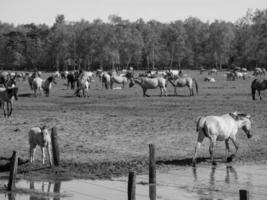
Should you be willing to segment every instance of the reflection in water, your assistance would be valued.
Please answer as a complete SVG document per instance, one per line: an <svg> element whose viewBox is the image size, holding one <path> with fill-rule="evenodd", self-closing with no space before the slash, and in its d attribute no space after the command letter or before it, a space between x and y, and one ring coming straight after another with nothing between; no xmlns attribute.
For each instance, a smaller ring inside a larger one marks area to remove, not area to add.
<svg viewBox="0 0 267 200"><path fill-rule="evenodd" d="M225 183L230 184L231 182L231 173L234 179L234 182L237 183L238 177L236 170L231 166L227 166L226 168L226 172Z"/></svg>
<svg viewBox="0 0 267 200"><path fill-rule="evenodd" d="M60 197L46 197L39 195L41 196L39 196L35 194L30 194L30 196L29 200L53 200L51 199L56 200L60 200ZM51 182L42 182L41 188L41 192L48 193L50 193L51 187L53 183ZM54 184L54 188L53 192L56 193L60 193L61 183L62 182L56 181ZM35 190L36 189L35 187L35 183L34 181L30 181L30 188L31 190ZM47 190L45 186L47 185Z"/></svg>
<svg viewBox="0 0 267 200"><path fill-rule="evenodd" d="M8 200L15 200L15 196L14 193L8 193Z"/></svg>
<svg viewBox="0 0 267 200"><path fill-rule="evenodd" d="M222 180L227 184L225 185L231 185L234 180L234 183L237 183L238 177L236 170L231 166L226 166L226 173L224 179L221 177L222 173L225 170L220 169L215 166L212 166L211 169L208 180L209 181L205 182L209 184L205 187L202 186L197 189L197 192L199 195L200 200L204 199L209 200L215 199L219 196L218 195L219 188L223 187ZM196 185L203 182L204 184L203 176L207 176L208 174L199 172L199 174L196 167L193 167L193 175L194 181ZM207 193L210 198L206 198ZM200 177L199 179L199 175L202 175L201 179ZM200 168L201 171L204 170ZM216 177L216 173L217 171L217 175ZM205 197L202 196L204 195Z"/></svg>
<svg viewBox="0 0 267 200"><path fill-rule="evenodd" d="M234 167L230 166L226 166L226 173L225 178L224 180L226 184L231 184L231 180L235 182L235 184L238 180L238 175ZM215 185L216 180L215 178L216 166L212 166L211 169L209 182L211 186ZM197 167L193 167L192 169L194 180L194 182L198 181L198 178Z"/></svg>

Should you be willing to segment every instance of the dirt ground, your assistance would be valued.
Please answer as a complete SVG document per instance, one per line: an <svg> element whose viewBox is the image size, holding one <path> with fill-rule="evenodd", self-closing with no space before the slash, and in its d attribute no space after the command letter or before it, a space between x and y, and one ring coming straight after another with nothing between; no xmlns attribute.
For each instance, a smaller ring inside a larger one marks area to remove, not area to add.
<svg viewBox="0 0 267 200"><path fill-rule="evenodd" d="M104 90L97 79L92 84L88 98L75 97L72 90L67 89L65 80L57 80L57 85L53 86L50 97L34 97L27 82L18 82L19 92L19 100L14 102L13 116L9 119L4 119L1 109L0 114L0 157L11 157L13 150L18 151L21 159L27 160L29 156L28 132L31 127L45 125L51 128L56 126L58 130L61 166L56 168L48 168L48 165L42 166L40 148L36 151L37 161L33 164L27 163L19 166L20 174L37 178L44 177L68 178L72 177L89 178L108 178L114 176L126 175L130 169L142 173L146 173L148 161L148 144L153 143L156 147L156 156L158 167L169 167L173 165L190 165L193 152L197 137L195 130L197 117L204 115L221 115L229 112L238 111L252 115L252 139L248 140L246 136L241 130L238 135L239 150L234 162L265 162L267 157L267 139L266 135L267 125L267 108L266 104L267 96L263 92L263 100L252 101L250 93L250 85L253 79L233 81L227 81L223 71L213 76L217 82L213 83L203 82L206 73L200 75L198 71L184 71L196 79L199 85L199 95L192 97L188 96L189 92L187 88L177 88L178 96L174 96L172 85L168 85L169 97L159 97L159 89L148 90L149 98L143 98L141 88L137 85L130 89L128 85L123 90ZM202 164L211 164L207 158L209 141L206 139L199 154ZM217 143L215 155L220 161L225 151L224 143ZM231 149L234 145L230 144Z"/></svg>

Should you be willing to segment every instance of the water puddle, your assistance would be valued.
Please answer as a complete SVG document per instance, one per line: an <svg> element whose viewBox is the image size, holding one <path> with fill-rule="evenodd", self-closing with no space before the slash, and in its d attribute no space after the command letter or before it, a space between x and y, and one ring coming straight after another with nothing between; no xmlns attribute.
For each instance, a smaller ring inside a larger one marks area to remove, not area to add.
<svg viewBox="0 0 267 200"><path fill-rule="evenodd" d="M216 167L206 166L198 166L197 168L185 167L180 167L167 171L157 171L157 199L162 200L172 200L176 199L185 200L217 200L221 199L228 200L239 200L239 189L245 189L249 191L250 195L250 199L255 199L259 200L267 199L267 165L253 165L235 166L221 165ZM0 199L7 200L69 200L73 199L78 200L90 199L99 200L123 200L127 199L127 177L123 177L110 180L76 180L57 182L49 182L22 180L17 180L16 187L18 188L16 193L11 194L5 193L0 193ZM143 200L148 200L149 196L148 175L138 175L136 178L136 199ZM0 182L1 189L8 181L3 178Z"/></svg>

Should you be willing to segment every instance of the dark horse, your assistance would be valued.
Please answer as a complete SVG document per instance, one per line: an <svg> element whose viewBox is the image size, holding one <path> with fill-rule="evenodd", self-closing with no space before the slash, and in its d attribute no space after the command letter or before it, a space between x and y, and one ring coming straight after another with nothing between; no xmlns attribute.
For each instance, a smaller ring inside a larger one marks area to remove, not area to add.
<svg viewBox="0 0 267 200"><path fill-rule="evenodd" d="M67 88L69 88L69 83L70 85L72 90L76 89L75 88L75 84L77 81L77 76L75 74L71 73L70 72L67 76Z"/></svg>
<svg viewBox="0 0 267 200"><path fill-rule="evenodd" d="M255 100L256 100L255 95L255 94L257 90L260 98L260 100L262 100L262 98L260 92L262 90L263 90L267 89L267 79L262 80L258 79L255 79L251 84L252 99Z"/></svg>
<svg viewBox="0 0 267 200"><path fill-rule="evenodd" d="M18 88L16 87L12 87L10 88L6 88L0 89L0 106L3 106L4 116L5 117L10 117L12 113L13 108L12 107L12 98L14 95L15 100L18 100L17 94L18 92ZM7 112L6 114L5 106L5 104L7 108Z"/></svg>

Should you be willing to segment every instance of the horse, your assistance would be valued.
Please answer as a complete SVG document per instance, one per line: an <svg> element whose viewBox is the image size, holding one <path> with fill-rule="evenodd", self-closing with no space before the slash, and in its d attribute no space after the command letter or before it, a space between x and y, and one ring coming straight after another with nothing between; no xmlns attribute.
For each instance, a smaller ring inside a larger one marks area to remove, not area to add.
<svg viewBox="0 0 267 200"><path fill-rule="evenodd" d="M13 77L9 75L5 77L0 77L0 84L2 84L5 88L8 87L15 87L16 85L16 76L13 76Z"/></svg>
<svg viewBox="0 0 267 200"><path fill-rule="evenodd" d="M209 151L211 158L212 164L215 165L217 164L214 161L214 152L216 141L225 141L226 149L226 160L230 162L234 157L238 149L238 145L236 140L236 136L238 131L241 127L246 134L249 139L253 136L250 132L251 128L251 124L250 115L245 114L236 112L225 114L221 116L214 116L198 117L196 125L196 131L198 132L198 136L197 143L195 147L195 152L192 161L194 167L196 163L197 152L201 145L205 137L210 138L210 144ZM229 150L230 152L229 143L230 139L235 147L235 153L229 157Z"/></svg>
<svg viewBox="0 0 267 200"><path fill-rule="evenodd" d="M28 82L30 86L31 90L33 90L34 89L32 84L34 79L38 77L41 77L41 73L37 71L36 71L32 74L30 74L32 75L28 77Z"/></svg>
<svg viewBox="0 0 267 200"><path fill-rule="evenodd" d="M258 92L258 94L260 98L261 101L262 99L260 91L263 90L267 89L267 79L254 79L251 84L252 99L255 100L256 100L255 94L257 90Z"/></svg>
<svg viewBox="0 0 267 200"><path fill-rule="evenodd" d="M212 68L212 69L208 71L208 75L216 74L217 76L218 70L214 68Z"/></svg>
<svg viewBox="0 0 267 200"><path fill-rule="evenodd" d="M68 90L70 84L71 89L74 90L75 88L75 82L77 82L77 77L73 74L75 73L71 73L67 74L67 88Z"/></svg>
<svg viewBox="0 0 267 200"><path fill-rule="evenodd" d="M16 87L10 87L6 88L0 88L0 108L2 104L3 108L4 116L6 119L6 117L10 117L12 113L13 109L12 104L12 97L14 97L16 101L17 100L18 100L17 94L18 92L18 88ZM5 108L5 107L5 103L7 108L7 114Z"/></svg>
<svg viewBox="0 0 267 200"><path fill-rule="evenodd" d="M82 96L84 97L88 97L88 92L90 85L90 84L92 80L92 74L91 74L88 72L84 72L82 73L81 73L77 81L77 90L75 92L76 96L81 96L80 93L81 89L83 94Z"/></svg>
<svg viewBox="0 0 267 200"><path fill-rule="evenodd" d="M30 156L30 162L32 163L34 160L36 147L37 145L40 146L42 153L42 163L45 164L45 150L46 148L48 152L48 156L49 160L51 166L52 164L52 148L51 139L51 135L46 127L45 126L41 128L39 127L35 127L31 128L28 134L29 136L29 142L30 150L29 148Z"/></svg>
<svg viewBox="0 0 267 200"><path fill-rule="evenodd" d="M174 92L176 96L177 94L177 87L183 87L187 86L189 89L189 96L194 96L193 83L195 84L196 92L198 95L198 84L196 80L195 79L188 76L178 76L177 78L173 78L175 77L171 74L169 72L167 76L166 76L168 81L171 83L174 88Z"/></svg>
<svg viewBox="0 0 267 200"><path fill-rule="evenodd" d="M146 94L147 89L155 89L159 87L160 89L160 95L161 97L164 92L166 97L167 95L167 88L166 90L167 83L166 79L162 78L163 77L150 78L144 77L140 77L142 78L132 78L130 82L129 87L133 87L135 83L139 84L143 90L143 95L144 97L148 97L150 96Z"/></svg>
<svg viewBox="0 0 267 200"><path fill-rule="evenodd" d="M39 91L40 96L43 90L44 91L46 96L48 97L50 92L51 86L52 88L52 83L56 84L55 78L52 74L52 76L48 77L45 81L39 77L37 77L33 80L32 85L34 92L34 93L37 98L37 91Z"/></svg>
<svg viewBox="0 0 267 200"><path fill-rule="evenodd" d="M212 77L208 76L204 78L204 81L207 82L216 82L216 80Z"/></svg>
<svg viewBox="0 0 267 200"><path fill-rule="evenodd" d="M113 87L113 83L122 84L122 87L123 89L128 80L125 76L121 76L113 75L115 76L111 76L110 83L111 90Z"/></svg>
<svg viewBox="0 0 267 200"><path fill-rule="evenodd" d="M253 76L261 76L261 75L265 76L265 74L266 70L263 68L258 68L258 67L254 69Z"/></svg>
<svg viewBox="0 0 267 200"><path fill-rule="evenodd" d="M106 87L104 88L109 89L109 87L111 83L111 78L110 74L106 72L102 72L100 75L102 84L102 89L104 84L105 86Z"/></svg>

